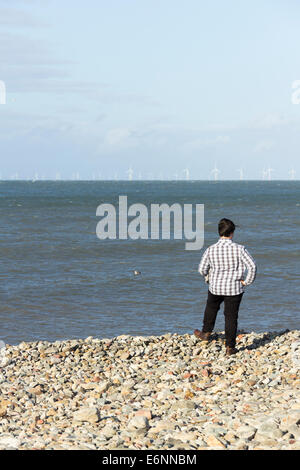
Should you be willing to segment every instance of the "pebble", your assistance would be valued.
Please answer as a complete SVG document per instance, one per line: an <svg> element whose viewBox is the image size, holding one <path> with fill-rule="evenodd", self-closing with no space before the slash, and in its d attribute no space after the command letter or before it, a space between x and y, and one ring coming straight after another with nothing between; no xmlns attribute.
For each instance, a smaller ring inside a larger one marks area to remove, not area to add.
<svg viewBox="0 0 300 470"><path fill-rule="evenodd" d="M139 429L146 429L149 427L149 423L147 418L145 416L139 415L134 416L129 422L127 427L129 431L133 431Z"/></svg>
<svg viewBox="0 0 300 470"><path fill-rule="evenodd" d="M259 333L239 333L237 345L238 353L229 357L225 356L223 340L224 332L215 333L211 342L204 344L192 335L167 334L159 336L137 336L123 335L113 338L90 338L76 340L23 342L18 345L5 345L5 357L0 370L0 449L44 449L48 450L69 449L202 449L253 450L267 449L300 450L300 385L299 368L294 345L300 342L300 331L294 330Z"/></svg>
<svg viewBox="0 0 300 470"><path fill-rule="evenodd" d="M100 417L98 409L95 407L84 407L75 412L73 416L74 421L96 423L98 422Z"/></svg>
<svg viewBox="0 0 300 470"><path fill-rule="evenodd" d="M224 443L213 435L209 435L205 440L208 446L210 447L219 448L223 449L226 448L226 444L225 446Z"/></svg>

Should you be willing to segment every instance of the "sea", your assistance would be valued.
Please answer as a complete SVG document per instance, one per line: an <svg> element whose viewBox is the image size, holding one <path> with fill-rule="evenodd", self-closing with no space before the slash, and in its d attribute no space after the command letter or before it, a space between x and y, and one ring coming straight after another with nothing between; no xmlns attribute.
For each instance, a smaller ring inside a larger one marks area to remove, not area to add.
<svg viewBox="0 0 300 470"><path fill-rule="evenodd" d="M300 226L300 181L0 181L0 340L12 345L25 341L52 341L87 337L110 338L121 335L148 336L169 333L192 334L195 327L201 329L208 288L197 270L202 255L206 247L218 240L217 225L222 217L230 218L238 226L233 240L245 245L257 263L258 270L255 282L245 290L239 314L239 329L256 332L300 329L300 252L299 248ZM204 204L204 246L197 250L185 250L185 240L172 239L142 240L99 239L95 232L100 218L96 214L97 206L106 203L118 208L119 195L127 196L129 205L138 203L150 208L151 204ZM224 331L224 315L221 307L216 324L216 331Z"/></svg>

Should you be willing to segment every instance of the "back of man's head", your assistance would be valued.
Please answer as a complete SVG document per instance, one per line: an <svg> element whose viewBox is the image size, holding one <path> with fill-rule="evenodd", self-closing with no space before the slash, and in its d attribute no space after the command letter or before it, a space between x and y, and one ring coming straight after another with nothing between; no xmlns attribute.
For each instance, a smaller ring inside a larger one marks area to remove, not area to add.
<svg viewBox="0 0 300 470"><path fill-rule="evenodd" d="M221 236L228 237L232 234L233 234L235 229L235 225L231 220L224 218L220 220L218 226L219 235Z"/></svg>

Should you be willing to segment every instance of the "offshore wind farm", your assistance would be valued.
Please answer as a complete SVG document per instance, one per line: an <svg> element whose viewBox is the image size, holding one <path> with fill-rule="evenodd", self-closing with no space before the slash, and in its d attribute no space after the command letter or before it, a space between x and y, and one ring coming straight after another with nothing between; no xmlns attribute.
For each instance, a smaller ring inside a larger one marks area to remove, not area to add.
<svg viewBox="0 0 300 470"><path fill-rule="evenodd" d="M200 172L192 172L189 168L185 168L174 173L162 172L158 170L157 172L147 173L143 174L140 170L135 171L131 166L126 170L113 174L98 172L92 172L90 175L86 172L82 174L77 171L69 174L58 171L53 175L47 176L36 171L32 176L28 175L24 176L21 173L17 172L6 177L3 173L0 176L0 180L12 180L16 181L21 180L41 181L45 180L66 181L103 181L107 180L124 181L130 181L143 180L154 181L158 180L163 181L202 181L211 180L215 181L224 180L238 181L249 180L261 180L266 181L279 180L286 181L290 180L293 181L297 180L297 171L293 168L289 169L284 173L276 174L276 170L270 167L264 168L257 174L257 177L247 178L247 172L242 168L238 169L226 178L222 177L222 170L215 165L209 173L201 175Z"/></svg>

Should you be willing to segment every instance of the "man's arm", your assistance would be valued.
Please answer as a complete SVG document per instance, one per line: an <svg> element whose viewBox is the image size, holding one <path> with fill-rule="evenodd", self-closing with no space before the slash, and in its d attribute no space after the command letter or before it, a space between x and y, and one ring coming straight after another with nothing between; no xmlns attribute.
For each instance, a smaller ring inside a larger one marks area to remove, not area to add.
<svg viewBox="0 0 300 470"><path fill-rule="evenodd" d="M198 272L203 276L205 276L208 274L210 266L209 257L209 252L207 248L203 255L198 268Z"/></svg>
<svg viewBox="0 0 300 470"><path fill-rule="evenodd" d="M255 262L248 251L247 251L245 247L242 252L242 256L241 258L243 263L246 267L248 272L247 271L247 276L243 283L243 285L247 286L253 283L256 277L257 269Z"/></svg>

